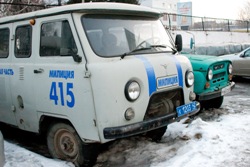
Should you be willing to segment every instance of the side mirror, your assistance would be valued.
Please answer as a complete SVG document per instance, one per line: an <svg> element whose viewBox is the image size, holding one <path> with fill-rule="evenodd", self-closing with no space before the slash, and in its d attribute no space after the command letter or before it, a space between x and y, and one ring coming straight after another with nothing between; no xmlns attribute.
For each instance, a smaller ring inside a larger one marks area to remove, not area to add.
<svg viewBox="0 0 250 167"><path fill-rule="evenodd" d="M193 47L195 43L194 38L191 38L190 41L190 49L193 49Z"/></svg>
<svg viewBox="0 0 250 167"><path fill-rule="evenodd" d="M178 52L181 52L182 50L182 36L179 34L177 34L175 40L175 45Z"/></svg>

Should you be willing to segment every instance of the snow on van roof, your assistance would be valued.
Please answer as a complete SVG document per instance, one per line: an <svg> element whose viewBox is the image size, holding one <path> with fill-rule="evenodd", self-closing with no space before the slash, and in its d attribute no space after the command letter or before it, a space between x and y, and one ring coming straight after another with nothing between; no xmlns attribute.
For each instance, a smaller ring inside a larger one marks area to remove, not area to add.
<svg viewBox="0 0 250 167"><path fill-rule="evenodd" d="M84 3L67 5L41 10L36 11L23 14L14 15L12 16L8 16L1 18L0 19L0 25L4 23L13 22L17 21L42 17L67 13L80 13L78 12L85 13L97 13L104 14L102 13L108 14L106 13L117 14L122 14L135 15L153 17L158 17L160 16L160 12L151 8L137 5L121 3L101 2L95 2L91 3Z"/></svg>

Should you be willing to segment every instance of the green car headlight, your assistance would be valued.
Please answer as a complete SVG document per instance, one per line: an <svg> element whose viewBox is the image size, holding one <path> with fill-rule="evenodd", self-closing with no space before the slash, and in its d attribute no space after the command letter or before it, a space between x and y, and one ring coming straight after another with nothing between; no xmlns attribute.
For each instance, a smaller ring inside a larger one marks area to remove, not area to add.
<svg viewBox="0 0 250 167"><path fill-rule="evenodd" d="M211 80L213 77L213 72L210 68L208 71L207 78L209 80Z"/></svg>
<svg viewBox="0 0 250 167"><path fill-rule="evenodd" d="M233 70L233 68L232 64L229 64L228 69L228 73L231 74L232 74Z"/></svg>

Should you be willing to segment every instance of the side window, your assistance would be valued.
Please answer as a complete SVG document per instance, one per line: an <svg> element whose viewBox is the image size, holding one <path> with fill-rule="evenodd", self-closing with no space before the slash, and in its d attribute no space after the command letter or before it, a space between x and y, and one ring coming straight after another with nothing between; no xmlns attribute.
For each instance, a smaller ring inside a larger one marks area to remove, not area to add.
<svg viewBox="0 0 250 167"><path fill-rule="evenodd" d="M73 54L77 54L77 50L76 46L71 29L69 24L68 21L64 20L64 21L51 22L42 24L41 29L40 52L40 56L72 56Z"/></svg>
<svg viewBox="0 0 250 167"><path fill-rule="evenodd" d="M32 29L30 25L26 25L24 26L20 26L16 28L15 37L15 56L18 58L25 58L30 57L31 53L32 31Z"/></svg>
<svg viewBox="0 0 250 167"><path fill-rule="evenodd" d="M0 58L7 58L9 54L9 36L10 32L8 28L3 28L5 29L0 29Z"/></svg>
<svg viewBox="0 0 250 167"><path fill-rule="evenodd" d="M250 57L250 50L248 50L244 53L245 57Z"/></svg>

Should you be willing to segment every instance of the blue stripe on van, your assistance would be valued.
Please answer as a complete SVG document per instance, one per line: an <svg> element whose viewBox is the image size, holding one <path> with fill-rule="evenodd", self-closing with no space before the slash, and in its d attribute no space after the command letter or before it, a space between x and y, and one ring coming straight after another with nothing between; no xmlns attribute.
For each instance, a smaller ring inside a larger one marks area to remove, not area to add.
<svg viewBox="0 0 250 167"><path fill-rule="evenodd" d="M145 57L141 56L135 56L138 58L143 61L146 70L148 79L149 91L149 96L154 92L156 91L156 79L154 69L152 65L150 63Z"/></svg>
<svg viewBox="0 0 250 167"><path fill-rule="evenodd" d="M183 87L183 78L181 65L177 58L174 56L173 55L175 62L178 74L179 86Z"/></svg>

